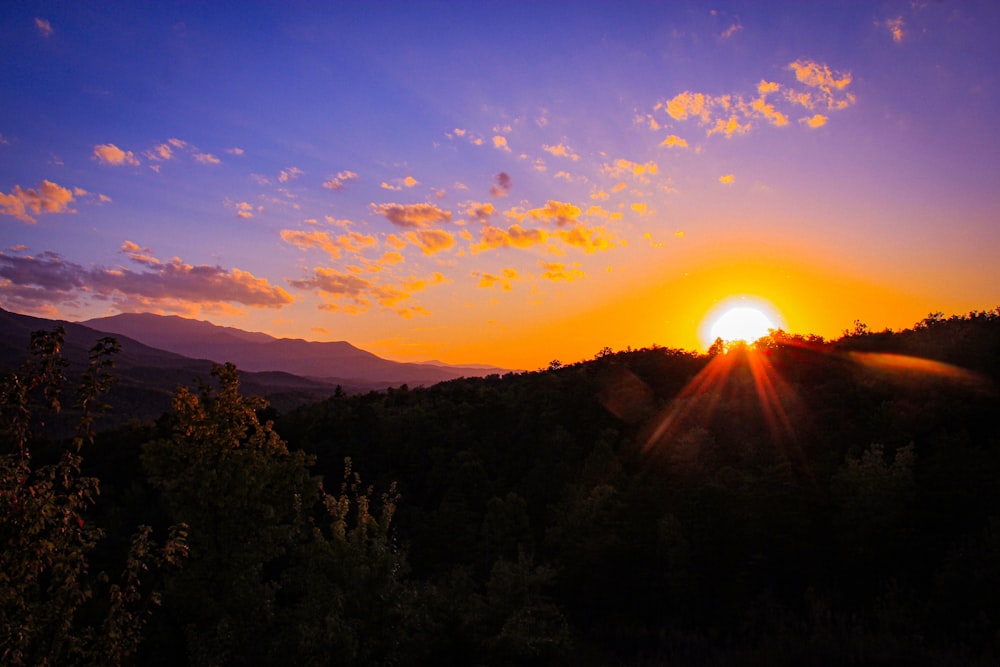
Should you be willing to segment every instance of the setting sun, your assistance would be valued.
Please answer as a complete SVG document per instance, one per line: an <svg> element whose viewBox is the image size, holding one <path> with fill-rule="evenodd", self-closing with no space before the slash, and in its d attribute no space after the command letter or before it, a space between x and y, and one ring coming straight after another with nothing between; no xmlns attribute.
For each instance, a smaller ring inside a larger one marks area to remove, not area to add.
<svg viewBox="0 0 1000 667"><path fill-rule="evenodd" d="M783 320L775 308L763 300L743 297L726 300L719 304L706 315L701 326L700 337L706 348L719 338L728 343L741 341L751 343L768 334L769 330L783 328Z"/></svg>
<svg viewBox="0 0 1000 667"><path fill-rule="evenodd" d="M775 328L774 323L765 315L761 311L751 307L736 307L728 310L713 323L710 330L714 340L720 338L727 342L741 341L746 342L752 342L768 334L769 329Z"/></svg>

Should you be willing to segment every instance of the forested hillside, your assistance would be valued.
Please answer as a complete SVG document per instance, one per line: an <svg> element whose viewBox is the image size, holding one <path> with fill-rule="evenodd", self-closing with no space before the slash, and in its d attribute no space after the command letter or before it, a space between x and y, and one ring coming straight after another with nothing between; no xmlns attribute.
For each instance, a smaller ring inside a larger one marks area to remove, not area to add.
<svg viewBox="0 0 1000 667"><path fill-rule="evenodd" d="M542 371L450 381L430 387L335 397L282 415L241 394L235 368L222 366L200 392L180 390L163 419L76 438L82 461L46 436L40 418L54 367L38 361L4 384L3 540L24 548L4 550L4 572L26 572L15 560L35 558L32 545L61 535L50 513L31 516L23 499L49 492L53 508L76 496L71 524L91 536L74 542L78 560L60 565L88 595L71 606L50 574L25 582L7 574L1 607L6 662L31 665L56 654L66 663L188 664L757 665L845 664L990 665L1000 659L1000 310L947 318L934 314L905 332L871 332L861 322L837 341L775 333L750 347L716 345L706 356L665 348L601 352L592 360ZM130 572L128 563L143 563L133 596L123 601L97 572ZM60 480L86 480L101 492L79 494ZM144 551L128 536L148 524ZM57 567L41 558L36 569Z"/></svg>

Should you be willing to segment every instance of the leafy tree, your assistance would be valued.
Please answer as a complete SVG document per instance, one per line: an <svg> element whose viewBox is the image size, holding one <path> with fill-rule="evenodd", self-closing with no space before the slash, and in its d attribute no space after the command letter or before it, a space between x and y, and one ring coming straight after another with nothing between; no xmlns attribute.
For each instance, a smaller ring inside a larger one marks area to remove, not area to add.
<svg viewBox="0 0 1000 667"><path fill-rule="evenodd" d="M35 332L30 343L32 358L3 380L0 397L3 452L0 462L0 640L3 665L121 664L139 645L150 608L159 598L145 589L143 579L152 565L178 564L185 554L184 528L176 527L162 550L150 539L151 529L143 525L134 536L118 583L110 584L106 574L90 572L90 558L105 532L88 517L100 489L97 478L81 475L82 456L64 448L55 463L37 465L32 462L31 440L45 436L35 430L44 424L39 417L58 413L66 363L60 354L66 332L61 327L52 332ZM93 440L93 404L111 385L111 357L118 349L117 341L106 337L93 346L76 401L79 417L73 440L75 450ZM41 394L41 411L34 400Z"/></svg>
<svg viewBox="0 0 1000 667"><path fill-rule="evenodd" d="M303 525L303 509L318 500L319 482L308 473L309 458L300 451L290 453L269 422L260 423L255 412L264 406L263 400L240 395L238 373L234 365L214 366L212 374L218 381L218 391L205 384L198 395L183 387L176 390L172 402L174 423L172 437L147 443L142 458L151 482L160 489L171 515L189 526L191 557L186 567L169 580L167 593L171 606L184 629L189 657L193 664L249 664L265 652L274 618L274 602L279 583L269 569L299 540Z"/></svg>

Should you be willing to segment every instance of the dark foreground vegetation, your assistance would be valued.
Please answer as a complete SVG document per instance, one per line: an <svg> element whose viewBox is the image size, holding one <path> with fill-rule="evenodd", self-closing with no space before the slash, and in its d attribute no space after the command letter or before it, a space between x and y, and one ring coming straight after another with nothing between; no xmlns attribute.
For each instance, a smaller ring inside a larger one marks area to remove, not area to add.
<svg viewBox="0 0 1000 667"><path fill-rule="evenodd" d="M835 342L776 333L754 344L700 355L664 348L601 353L591 361L534 372L446 382L429 388L340 396L281 415L241 393L235 367L219 366L200 391L178 389L170 412L157 421L95 432L115 341L99 340L77 395L63 387L59 331L35 335L31 359L3 382L0 505L0 660L3 664L284 665L992 665L1000 661L1000 309L950 318L934 315L903 332L870 332L862 323ZM79 424L70 441L47 435L46 422L57 407Z"/></svg>

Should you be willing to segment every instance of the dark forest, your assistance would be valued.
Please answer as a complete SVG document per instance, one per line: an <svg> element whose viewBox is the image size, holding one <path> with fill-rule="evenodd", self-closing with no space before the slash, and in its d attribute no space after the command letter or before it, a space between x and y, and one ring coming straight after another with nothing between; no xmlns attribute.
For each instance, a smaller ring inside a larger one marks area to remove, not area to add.
<svg viewBox="0 0 1000 667"><path fill-rule="evenodd" d="M1000 661L1000 309L949 317L934 313L908 330L872 332L860 322L836 340L774 332L750 345L717 343L706 355L662 347L600 352L591 360L544 369L357 394L340 391L325 400L283 412L242 392L235 366L219 366L195 388L177 388L169 411L157 420L120 420L105 428L106 395L114 380L115 340L96 341L87 370L70 374L62 363L60 331L35 333L26 361L2 381L0 505L0 638L3 664L282 665L992 665ZM69 418L76 426L70 435L51 426Z"/></svg>

